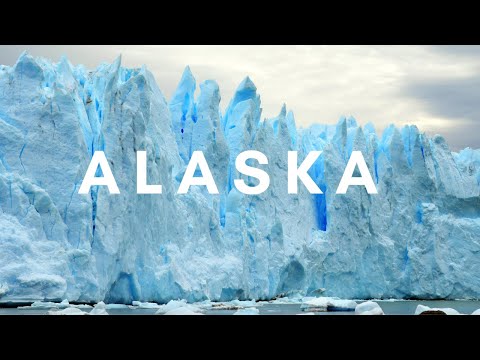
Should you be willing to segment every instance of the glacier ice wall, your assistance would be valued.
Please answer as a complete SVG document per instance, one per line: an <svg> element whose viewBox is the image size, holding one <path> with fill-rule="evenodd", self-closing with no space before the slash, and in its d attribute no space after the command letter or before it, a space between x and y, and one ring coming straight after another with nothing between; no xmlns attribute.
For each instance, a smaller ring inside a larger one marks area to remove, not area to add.
<svg viewBox="0 0 480 360"><path fill-rule="evenodd" d="M199 84L199 95L195 98L196 80L187 67L171 101L167 102L147 68L129 69L121 67L120 59L90 71L81 66L72 66L64 57L57 63L23 54L13 67L0 66L0 301L51 300L130 302L134 300L163 302L178 298L196 300L265 299L295 290L313 294L324 288L327 295L354 298L480 298L480 150L467 149L453 154L442 136L428 137L413 126L387 128L380 138L371 123L361 128L353 118L342 118L337 125L314 125L305 129L296 128L294 116L283 107L276 118L261 120L261 100L251 79L242 81L223 115L219 109L220 93L214 80ZM267 192L252 197L236 191L232 180L241 177L252 185L256 181L238 173L233 165L237 154L252 148L266 153L270 163L262 167L270 174L271 184ZM287 150L299 150L299 162L312 150L324 150L309 173L325 194L311 195L300 183L298 195L287 195ZM194 150L203 150L221 194L212 196L201 187L192 187L188 195L175 194L189 159ZM91 157L95 150L104 150L122 194L110 195L105 187L94 187L89 196L77 193ZM369 196L363 187L350 187L346 195L334 194L352 150L362 150L377 187L379 195ZM163 195L136 195L136 153L137 149L148 151L148 182L163 184Z"/></svg>

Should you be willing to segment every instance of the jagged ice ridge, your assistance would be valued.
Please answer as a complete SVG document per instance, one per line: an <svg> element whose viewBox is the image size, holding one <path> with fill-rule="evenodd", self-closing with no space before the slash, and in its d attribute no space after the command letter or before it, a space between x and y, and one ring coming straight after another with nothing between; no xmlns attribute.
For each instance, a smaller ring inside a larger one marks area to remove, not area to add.
<svg viewBox="0 0 480 360"><path fill-rule="evenodd" d="M353 118L342 118L337 125L314 125L303 130L296 127L293 114L284 107L275 119L261 120L260 96L250 78L243 80L223 115L219 108L220 92L214 80L201 83L199 96L195 98L196 81L187 67L172 99L168 103L147 68L129 69L121 67L119 58L112 64L103 64L93 71L69 63L65 57L57 63L23 54L13 67L0 66L0 301L37 300L60 300L98 302L167 301L180 298L192 300L268 299L291 290L311 294L324 287L324 295L346 298L480 298L480 196L480 150L467 149L453 154L442 136L428 137L414 126L388 127L380 138L371 124L360 127ZM234 162L237 154L252 148L267 154L269 164L261 167L270 174L271 184L265 193L254 196L244 195L233 187L234 178L255 182L236 172ZM287 150L299 150L299 162L312 150L324 151L309 173L325 194L311 195L300 183L298 195L287 195ZM77 193L94 150L104 150L122 193L113 197L104 186L92 189L90 196ZM187 195L175 194L192 151L203 150L221 195L211 195L201 187L192 187ZM346 196L334 192L353 149L363 153L376 184L378 195L368 195L364 187L350 187ZM163 195L136 195L136 150L148 151L148 183L163 185Z"/></svg>

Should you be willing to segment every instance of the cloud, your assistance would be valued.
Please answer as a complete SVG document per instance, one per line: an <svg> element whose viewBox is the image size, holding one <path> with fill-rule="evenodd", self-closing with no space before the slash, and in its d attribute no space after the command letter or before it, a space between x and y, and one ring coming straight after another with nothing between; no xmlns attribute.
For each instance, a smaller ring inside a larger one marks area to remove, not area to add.
<svg viewBox="0 0 480 360"><path fill-rule="evenodd" d="M467 56L476 58L480 57L480 46L476 45L437 45L435 46L431 46L432 50L441 53L457 57L460 56Z"/></svg>
<svg viewBox="0 0 480 360"><path fill-rule="evenodd" d="M480 139L477 134L480 123L480 68L476 69L474 65L468 75L462 74L458 75L452 72L437 76L422 77L418 76L406 82L399 92L400 97L405 97L410 101L415 101L423 111L425 115L424 128L429 134L439 133L446 137L452 149L457 150L466 147L480 148ZM480 61L480 48L451 46L442 47L441 51L455 58L466 56L476 63Z"/></svg>
<svg viewBox="0 0 480 360"><path fill-rule="evenodd" d="M264 117L275 117L284 103L294 112L298 126L307 126L313 123L335 123L341 115L354 115L361 125L371 120L380 131L392 122L398 125L417 124L421 130L442 133L454 147L479 146L479 141L472 137L473 125L480 114L480 105L475 94L479 93L480 81L480 47L426 46L198 46L0 46L0 64L13 65L22 51L27 49L34 55L57 60L65 54L73 64L81 63L90 68L94 68L103 61L112 62L121 52L123 65L129 67L138 67L144 64L151 70L167 99L171 97L186 65L190 65L198 83L208 79L215 79L220 87L223 109L227 106L237 86L248 74L255 83L261 96Z"/></svg>
<svg viewBox="0 0 480 360"><path fill-rule="evenodd" d="M420 79L409 82L403 90L405 94L424 103L431 114L438 116L450 118L454 121L458 119L468 120L472 122L480 122L480 73L473 76L462 78L430 79Z"/></svg>

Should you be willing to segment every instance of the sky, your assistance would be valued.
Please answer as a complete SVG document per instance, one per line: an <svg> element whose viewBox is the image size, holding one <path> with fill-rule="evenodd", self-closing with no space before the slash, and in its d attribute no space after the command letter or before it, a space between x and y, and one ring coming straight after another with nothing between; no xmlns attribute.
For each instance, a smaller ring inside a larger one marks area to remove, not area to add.
<svg viewBox="0 0 480 360"><path fill-rule="evenodd" d="M80 46L68 45L58 46L23 45L19 46L0 46L0 64L13 65L24 49L35 56L41 56L56 61L65 54L73 65L81 64L93 69L102 62L111 62L121 53L123 66L138 67L144 64L154 75L165 96L169 99L175 90L185 67L189 64L198 84L209 79L216 80L219 85L222 98L221 104L222 110L226 107L239 83L248 75L254 82L261 97L263 110L262 117L270 118L278 115L283 103L294 112L297 126L306 127L314 123L335 124L342 115L355 117L360 124L373 123L379 132L392 123L398 126L414 124L429 135L440 134L446 138L452 150L457 151L465 147L480 148L480 138L477 134L477 124L480 119L480 46L235 46L183 46L106 46Z"/></svg>

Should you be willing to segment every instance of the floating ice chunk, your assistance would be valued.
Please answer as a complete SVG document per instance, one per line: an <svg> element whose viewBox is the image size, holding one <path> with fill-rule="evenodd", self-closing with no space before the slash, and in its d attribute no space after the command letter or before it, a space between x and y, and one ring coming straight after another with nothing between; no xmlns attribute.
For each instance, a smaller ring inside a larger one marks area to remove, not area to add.
<svg viewBox="0 0 480 360"><path fill-rule="evenodd" d="M190 309L186 307L178 307L180 308L173 309L165 313L164 315L203 315L202 313L193 311Z"/></svg>
<svg viewBox="0 0 480 360"><path fill-rule="evenodd" d="M59 307L59 303L51 302L35 301L29 306L21 306L17 308L20 309L50 309L54 308L58 309Z"/></svg>
<svg viewBox="0 0 480 360"><path fill-rule="evenodd" d="M30 306L21 306L17 308L19 309L62 309L71 308L88 309L92 308L92 306L87 304L70 304L66 299L59 303L53 302L34 301Z"/></svg>
<svg viewBox="0 0 480 360"><path fill-rule="evenodd" d="M458 311L452 308L431 308L427 306L421 304L417 306L415 313L415 315L420 315L424 312L429 311L439 311L443 312L447 315L462 315Z"/></svg>
<svg viewBox="0 0 480 360"><path fill-rule="evenodd" d="M154 314L165 314L169 313L174 310L181 309L186 309L190 311L191 312L196 313L201 312L201 311L200 307L195 305L189 304L184 300L171 300L171 301L164 305L159 305L159 307L156 313Z"/></svg>
<svg viewBox="0 0 480 360"><path fill-rule="evenodd" d="M327 309L329 311L354 311L357 305L356 301L351 300L335 299L331 299L328 304Z"/></svg>
<svg viewBox="0 0 480 360"><path fill-rule="evenodd" d="M471 315L480 315L480 309L478 309L474 311Z"/></svg>
<svg viewBox="0 0 480 360"><path fill-rule="evenodd" d="M142 309L157 309L161 307L162 306L156 303L148 302L133 301L132 304L135 307Z"/></svg>
<svg viewBox="0 0 480 360"><path fill-rule="evenodd" d="M297 315L315 315L315 313L313 312L305 312L296 314Z"/></svg>
<svg viewBox="0 0 480 360"><path fill-rule="evenodd" d="M58 304L58 308L62 309L70 307L76 308L80 308L88 309L92 308L92 306L87 304L70 304L68 300L66 299L65 299L60 303Z"/></svg>
<svg viewBox="0 0 480 360"><path fill-rule="evenodd" d="M322 312L329 311L354 311L357 305L356 301L350 300L345 300L336 298L326 297L320 297L318 298L304 298L308 299L302 303L301 308L304 311Z"/></svg>
<svg viewBox="0 0 480 360"><path fill-rule="evenodd" d="M302 303L301 307L302 311L327 312L328 302L328 298L322 297L318 298L316 298L310 299L303 303Z"/></svg>
<svg viewBox="0 0 480 360"><path fill-rule="evenodd" d="M231 300L233 301L225 302L221 302L211 303L211 309L214 310L236 310L245 308L249 308L254 307L261 306L264 304L261 302L251 301Z"/></svg>
<svg viewBox="0 0 480 360"><path fill-rule="evenodd" d="M246 308L259 306L259 305L255 300L249 301L234 300L228 303L241 308Z"/></svg>
<svg viewBox="0 0 480 360"><path fill-rule="evenodd" d="M90 309L94 307L88 304L70 304L69 307L72 307L82 309Z"/></svg>
<svg viewBox="0 0 480 360"><path fill-rule="evenodd" d="M201 309L211 309L215 303L209 300L206 300L201 302L197 302L192 306L195 306Z"/></svg>
<svg viewBox="0 0 480 360"><path fill-rule="evenodd" d="M358 315L384 315L384 313L382 309L376 302L371 301L367 301L365 302L357 305L355 309L355 314Z"/></svg>
<svg viewBox="0 0 480 360"><path fill-rule="evenodd" d="M279 297L274 300L270 301L269 302L269 303L274 304L300 304L304 302L308 299L313 299L313 297L304 297L300 294L296 293L298 294L294 294L291 296Z"/></svg>
<svg viewBox="0 0 480 360"><path fill-rule="evenodd" d="M240 309L233 314L234 315L259 315L259 310L256 308L243 308L245 309Z"/></svg>
<svg viewBox="0 0 480 360"><path fill-rule="evenodd" d="M213 303L211 307L211 310L238 310L242 308L237 305L232 304L229 302L224 302L226 303L219 302L221 303Z"/></svg>
<svg viewBox="0 0 480 360"><path fill-rule="evenodd" d="M106 310L106 304L102 301L95 305L93 309L89 314L90 315L109 315L107 311Z"/></svg>
<svg viewBox="0 0 480 360"><path fill-rule="evenodd" d="M185 307L188 305L186 301L187 300L172 300L167 303L168 304L162 305L161 305L156 313L157 314L163 314L167 312L178 308Z"/></svg>
<svg viewBox="0 0 480 360"><path fill-rule="evenodd" d="M87 315L88 313L81 310L77 308L70 307L62 310L56 311L48 311L48 315Z"/></svg>
<svg viewBox="0 0 480 360"><path fill-rule="evenodd" d="M106 304L106 310L117 309L127 309L129 308L128 305L122 304Z"/></svg>

